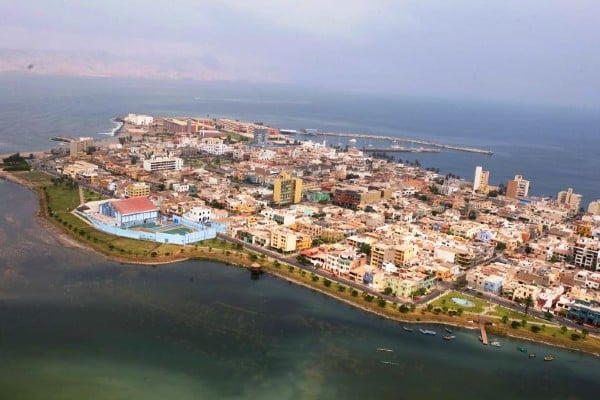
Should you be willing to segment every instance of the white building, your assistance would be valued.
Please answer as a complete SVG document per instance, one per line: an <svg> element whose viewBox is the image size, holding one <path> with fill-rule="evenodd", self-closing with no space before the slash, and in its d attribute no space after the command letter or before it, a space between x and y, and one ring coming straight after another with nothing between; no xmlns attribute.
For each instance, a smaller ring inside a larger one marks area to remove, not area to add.
<svg viewBox="0 0 600 400"><path fill-rule="evenodd" d="M124 121L138 126L146 126L152 124L153 120L153 116L144 115L132 114L128 114L124 119Z"/></svg>
<svg viewBox="0 0 600 400"><path fill-rule="evenodd" d="M193 207L185 216L186 218L196 222L204 223L209 222L213 219L212 209L207 207Z"/></svg>
<svg viewBox="0 0 600 400"><path fill-rule="evenodd" d="M153 159L144 160L143 165L144 170L149 172L166 171L180 171L183 167L183 159L176 157L161 157Z"/></svg>

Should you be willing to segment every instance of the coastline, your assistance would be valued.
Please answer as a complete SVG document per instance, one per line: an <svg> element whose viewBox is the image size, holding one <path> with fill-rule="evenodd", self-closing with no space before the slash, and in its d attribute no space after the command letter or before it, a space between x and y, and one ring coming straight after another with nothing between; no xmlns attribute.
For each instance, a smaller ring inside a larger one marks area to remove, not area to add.
<svg viewBox="0 0 600 400"><path fill-rule="evenodd" d="M178 256L174 254L166 257L137 259L106 253L79 240L79 236L75 235L50 219L45 210L45 199L38 187L32 182L21 178L16 174L0 170L0 178L29 189L37 195L38 201L38 209L36 213L36 220L45 229L52 233L61 244L84 251L92 252L109 260L121 264L140 265L153 267L190 260L200 260L223 263L229 265L250 269L250 265L256 261L251 260L250 254L256 254L246 249L227 251L213 251L211 247L197 248L194 254ZM300 277L294 272L301 269L292 266L281 260L279 268L269 264L268 259L264 261L259 260L263 271L276 277L335 299L359 310L384 318L401 323L412 324L433 324L443 326L450 326L472 330L478 329L478 324L473 321L474 315L451 316L426 312L424 308L417 308L414 312L399 314L397 307L401 302L394 303L394 307L381 308L375 303L361 301L361 297L346 298L332 286L321 287L320 281L328 276L314 274L320 277L319 282L312 282L307 280L304 273ZM528 331L518 331L512 332L506 331L492 334L496 336L503 336L547 345L568 350L581 352L600 357L600 344L585 346L585 342L573 342L584 346L569 347L563 344L534 338L530 336ZM527 334L514 334L518 332Z"/></svg>

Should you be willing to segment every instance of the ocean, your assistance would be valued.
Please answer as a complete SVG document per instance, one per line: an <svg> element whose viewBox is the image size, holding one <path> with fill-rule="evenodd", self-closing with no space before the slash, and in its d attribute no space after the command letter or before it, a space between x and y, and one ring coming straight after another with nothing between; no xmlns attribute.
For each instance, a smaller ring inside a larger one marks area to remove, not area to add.
<svg viewBox="0 0 600 400"><path fill-rule="evenodd" d="M254 281L247 270L212 262L190 261L156 268L118 264L81 250L61 246L33 217L38 203L33 193L15 184L0 181L0 370L0 398L14 400L37 399L53 400L108 399L118 400L209 399L445 399L596 399L600 385L599 361L597 357L501 337L502 348L480 345L476 331L455 329L456 341L442 341L442 327L430 326L439 332L435 337L404 331L400 324L370 315L327 297L265 274ZM520 345L539 355L535 360L517 350ZM554 355L554 362L543 362L542 355ZM376 348L389 348L392 352L380 352Z"/></svg>
<svg viewBox="0 0 600 400"><path fill-rule="evenodd" d="M555 197L557 193L570 187L584 196L582 206L600 197L600 108L584 109L456 100L425 99L403 96L329 92L323 90L282 85L267 85L242 83L133 80L129 79L45 77L23 74L3 74L0 80L0 153L46 149L57 145L49 139L58 135L103 137L115 128L114 117L134 113L168 116L202 116L235 118L247 121L260 121L282 129L314 128L323 131L368 133L421 139L493 150L493 156L444 150L437 154L401 153L397 156L404 161L419 161L423 167L439 168L442 173L452 173L471 180L477 164L490 171L490 184L504 183L518 174L531 181L530 195ZM317 136L312 139L343 146L348 143L345 139ZM376 141L358 140L358 147L378 146Z"/></svg>

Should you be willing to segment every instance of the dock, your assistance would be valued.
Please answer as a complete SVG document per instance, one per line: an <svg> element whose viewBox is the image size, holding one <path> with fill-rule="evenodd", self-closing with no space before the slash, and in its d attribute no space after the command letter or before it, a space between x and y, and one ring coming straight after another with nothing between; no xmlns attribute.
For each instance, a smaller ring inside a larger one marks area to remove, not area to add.
<svg viewBox="0 0 600 400"><path fill-rule="evenodd" d="M356 138L380 140L386 140L394 143L401 142L433 147L440 149L468 152L486 155L494 155L493 151L486 149L482 149L473 147L448 144L423 140L418 139L398 137L372 134L350 133L324 132L319 132L318 135L339 137Z"/></svg>
<svg viewBox="0 0 600 400"><path fill-rule="evenodd" d="M481 340L484 345L488 345L488 340L486 331L485 326L485 321L480 321Z"/></svg>

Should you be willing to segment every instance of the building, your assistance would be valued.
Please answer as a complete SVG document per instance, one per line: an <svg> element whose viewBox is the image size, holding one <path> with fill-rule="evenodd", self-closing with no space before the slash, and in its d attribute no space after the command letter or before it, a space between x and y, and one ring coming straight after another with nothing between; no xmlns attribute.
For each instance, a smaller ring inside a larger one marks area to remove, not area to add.
<svg viewBox="0 0 600 400"><path fill-rule="evenodd" d="M360 186L343 186L345 187L336 188L333 194L332 203L341 207L347 208L355 210L366 205L375 203L381 200L381 191L377 190L369 190Z"/></svg>
<svg viewBox="0 0 600 400"><path fill-rule="evenodd" d="M588 209L588 213L590 213L596 215L600 215L600 200L596 200L589 203Z"/></svg>
<svg viewBox="0 0 600 400"><path fill-rule="evenodd" d="M481 166L477 166L475 169L473 184L473 192L488 193L489 177L489 171L483 170Z"/></svg>
<svg viewBox="0 0 600 400"><path fill-rule="evenodd" d="M165 133L175 134L178 133L187 133L189 129L188 120L183 120L172 118L165 118L163 121L163 129Z"/></svg>
<svg viewBox="0 0 600 400"><path fill-rule="evenodd" d="M302 196L302 179L294 177L287 173L282 173L279 177L274 179L273 198L273 203L277 205L282 205L297 204L301 202Z"/></svg>
<svg viewBox="0 0 600 400"><path fill-rule="evenodd" d="M133 124L137 126L146 126L151 125L153 121L153 117L152 116L144 115L132 114L128 114L124 119L124 121Z"/></svg>
<svg viewBox="0 0 600 400"><path fill-rule="evenodd" d="M212 213L212 209L208 207L200 207L194 206L184 217L192 221L202 223L207 223L211 221L213 217Z"/></svg>
<svg viewBox="0 0 600 400"><path fill-rule="evenodd" d="M88 137L83 137L76 140L73 140L69 142L69 146L70 154L71 157L76 157L79 153L86 152L93 142L93 139Z"/></svg>
<svg viewBox="0 0 600 400"><path fill-rule="evenodd" d="M560 191L557 195L557 199L558 203L563 204L568 204L574 212L578 212L579 210L582 198L582 195L574 193L572 188L568 188L568 191Z"/></svg>
<svg viewBox="0 0 600 400"><path fill-rule="evenodd" d="M150 187L147 183L137 182L131 184L127 186L126 191L126 197L132 198L137 197L145 197L149 196L150 192Z"/></svg>
<svg viewBox="0 0 600 400"><path fill-rule="evenodd" d="M128 227L157 221L159 214L159 209L146 197L138 197L129 199L108 201L100 205L99 210L101 214L114 218L118 227Z"/></svg>
<svg viewBox="0 0 600 400"><path fill-rule="evenodd" d="M582 237L578 239L573 247L573 263L576 267L591 270L600 270L599 257L600 247L600 243L599 239Z"/></svg>
<svg viewBox="0 0 600 400"><path fill-rule="evenodd" d="M144 160L143 165L144 170L149 172L166 171L177 171L183 169L183 161L181 158L173 157L160 157L155 159Z"/></svg>
<svg viewBox="0 0 600 400"><path fill-rule="evenodd" d="M588 302L581 300L577 300L572 303L570 308L568 312L568 318L577 320L586 323L592 324L596 326L600 325L600 304L596 302Z"/></svg>
<svg viewBox="0 0 600 400"><path fill-rule="evenodd" d="M508 181L506 192L506 196L515 199L520 198L524 198L528 196L528 194L530 183L529 181L524 179L521 175L515 175L514 179Z"/></svg>
<svg viewBox="0 0 600 400"><path fill-rule="evenodd" d="M266 146L267 142L268 135L267 132L267 128L260 127L262 128L255 128L254 131L253 135L254 139L254 144L260 146Z"/></svg>
<svg viewBox="0 0 600 400"><path fill-rule="evenodd" d="M284 253L292 252L296 250L296 245L297 237L295 233L288 229L284 228L276 228L271 231L270 242L271 247L280 250Z"/></svg>

